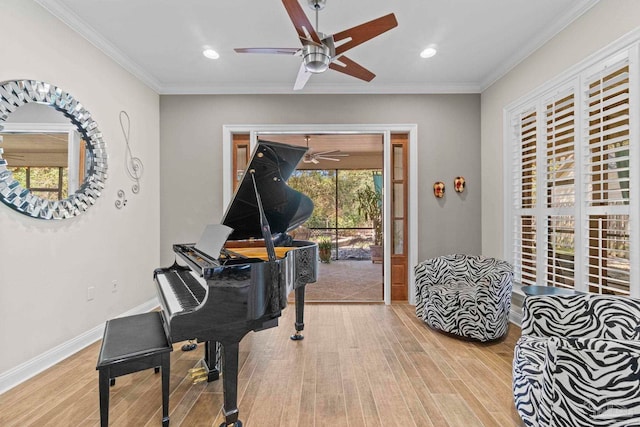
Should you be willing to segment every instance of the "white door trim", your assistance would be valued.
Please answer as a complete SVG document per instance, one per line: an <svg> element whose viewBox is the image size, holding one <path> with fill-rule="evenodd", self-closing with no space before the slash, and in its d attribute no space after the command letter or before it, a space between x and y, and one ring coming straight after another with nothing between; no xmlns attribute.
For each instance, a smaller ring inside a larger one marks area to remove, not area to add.
<svg viewBox="0 0 640 427"><path fill-rule="evenodd" d="M418 203L417 182L418 154L417 147L417 124L308 124L304 125L278 124L247 124L243 125L223 125L223 203L226 207L232 198L232 135L237 133L250 134L250 144L252 150L258 134L278 133L306 134L329 133L333 134L346 133L379 133L383 135L384 141L384 188L391 188L391 133L407 133L409 137L409 198L408 203L409 215L407 239L408 239L408 292L410 304L415 304L415 284L413 266L417 265L417 238L418 234L417 221ZM391 207L390 192L385 190L383 203L384 213L384 271L391 272L391 248L392 240L388 233L391 228ZM391 304L391 287L390 274L386 274L384 278L384 303Z"/></svg>

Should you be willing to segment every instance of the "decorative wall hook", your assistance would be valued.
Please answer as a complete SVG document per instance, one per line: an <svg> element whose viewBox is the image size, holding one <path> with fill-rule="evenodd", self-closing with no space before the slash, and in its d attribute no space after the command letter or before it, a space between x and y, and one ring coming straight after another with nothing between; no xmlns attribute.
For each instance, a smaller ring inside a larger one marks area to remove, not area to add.
<svg viewBox="0 0 640 427"><path fill-rule="evenodd" d="M120 209L125 206L126 206L127 202L127 199L125 198L125 194L124 190L120 189L117 193L118 199L115 203L116 208Z"/></svg>
<svg viewBox="0 0 640 427"><path fill-rule="evenodd" d="M465 178L461 176L458 176L454 178L454 188L456 192L461 193L465 190L466 182L465 183Z"/></svg>
<svg viewBox="0 0 640 427"><path fill-rule="evenodd" d="M444 196L445 192L445 184L440 181L436 181L433 186L434 196L437 198L441 198Z"/></svg>

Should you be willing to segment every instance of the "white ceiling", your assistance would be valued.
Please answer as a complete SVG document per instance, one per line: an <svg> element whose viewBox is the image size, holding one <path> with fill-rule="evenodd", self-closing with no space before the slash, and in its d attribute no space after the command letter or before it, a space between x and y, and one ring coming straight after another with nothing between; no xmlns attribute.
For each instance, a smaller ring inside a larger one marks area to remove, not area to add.
<svg viewBox="0 0 640 427"><path fill-rule="evenodd" d="M331 70L312 76L302 93L479 93L600 0L406 0L394 2L386 0L328 0L319 17L319 31L332 34L394 12L399 26L351 50L348 57L378 75L370 84ZM160 94L201 94L294 93L292 89L301 61L300 56L239 54L232 50L238 47L300 47L297 34L280 0L35 0ZM432 43L438 47L438 54L430 59L419 58L420 51ZM207 60L201 53L204 47L211 47L221 54L218 60ZM315 17L306 0L299 1L314 26Z"/></svg>

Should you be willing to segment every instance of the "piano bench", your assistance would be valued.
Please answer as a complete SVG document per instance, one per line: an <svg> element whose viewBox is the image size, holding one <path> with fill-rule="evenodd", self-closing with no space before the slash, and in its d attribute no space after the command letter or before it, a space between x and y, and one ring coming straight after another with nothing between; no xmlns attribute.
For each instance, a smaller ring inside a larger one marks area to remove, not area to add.
<svg viewBox="0 0 640 427"><path fill-rule="evenodd" d="M142 314L112 319L106 322L102 343L96 368L99 372L100 419L102 427L108 427L109 405L109 387L114 384L116 377L147 369L154 368L156 373L161 367L162 379L162 396L163 414L162 423L163 427L168 427L169 423L168 409L169 403L170 354L172 347L165 334L160 312L151 312Z"/></svg>

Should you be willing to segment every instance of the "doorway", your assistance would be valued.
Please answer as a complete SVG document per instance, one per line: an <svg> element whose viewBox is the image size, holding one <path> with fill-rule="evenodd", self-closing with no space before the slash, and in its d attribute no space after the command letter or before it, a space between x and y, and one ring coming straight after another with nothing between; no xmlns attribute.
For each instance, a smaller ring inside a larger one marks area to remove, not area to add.
<svg viewBox="0 0 640 427"><path fill-rule="evenodd" d="M384 297L384 280L382 264L382 187L383 143L381 135L371 135L358 135L353 137L375 141L359 141L349 136L340 136L344 143L341 150L331 149L329 145L322 145L322 138L313 137L318 141L313 143L303 160L288 181L290 187L310 197L314 204L313 214L300 229L307 239L318 243L320 254L318 281L306 290L306 302L382 302ZM362 145L369 145L376 147L371 151L364 153ZM263 138L281 142L277 135L269 135ZM298 239L298 230L293 230L294 238Z"/></svg>
<svg viewBox="0 0 640 427"><path fill-rule="evenodd" d="M392 298L392 274L400 272L403 276L401 281L394 280L394 286L403 292L405 301L415 304L415 290L413 269L406 267L417 263L417 126L418 125L408 125L223 125L223 158L228 160L223 162L223 201L226 206L231 198L235 173L232 169L233 151L233 136L241 134L249 135L248 140L250 151L260 135L269 140L272 135L334 134L339 135L375 134L381 135L383 142L383 154L384 188L388 189L383 192L383 235L384 259L381 267L385 273L384 278L384 302L390 305ZM398 152L392 142L392 135L402 135L406 143L401 150L405 159L404 163L399 163L393 154ZM397 248L404 248L399 254L405 260L401 269L397 268L397 256L392 266L392 255L398 254ZM404 165L402 169L405 178L400 182L393 181L397 175L390 172L399 170L399 164ZM399 199L405 207L399 222L396 213ZM399 198L395 188L403 188L403 195ZM401 233L396 232L398 224L403 224L404 228Z"/></svg>

